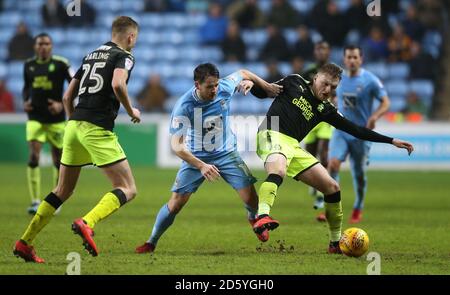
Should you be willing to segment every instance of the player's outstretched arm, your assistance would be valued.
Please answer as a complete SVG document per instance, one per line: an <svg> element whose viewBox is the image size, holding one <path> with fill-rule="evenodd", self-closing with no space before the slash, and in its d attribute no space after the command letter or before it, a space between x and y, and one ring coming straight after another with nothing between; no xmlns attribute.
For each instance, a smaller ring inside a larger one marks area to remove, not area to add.
<svg viewBox="0 0 450 295"><path fill-rule="evenodd" d="M137 109L132 107L131 103L129 99L126 81L128 77L128 70L120 68L115 68L113 75L112 84L112 88L116 96L121 103L124 107L130 117L133 123L138 123L141 121L140 116L140 111Z"/></svg>
<svg viewBox="0 0 450 295"><path fill-rule="evenodd" d="M408 142L401 140L397 139L393 139L392 144L397 147L407 149L409 156L414 150L414 148L412 144Z"/></svg>
<svg viewBox="0 0 450 295"><path fill-rule="evenodd" d="M180 135L174 134L171 138L171 145L172 149L178 157L190 164L191 166L195 167L200 170L203 176L209 181L214 181L220 177L220 173L217 167L206 163L201 160L193 155L186 147L184 141L185 135Z"/></svg>
<svg viewBox="0 0 450 295"><path fill-rule="evenodd" d="M255 74L245 69L244 69L239 70L239 71L243 78L243 80L249 80L253 82L255 86L259 87L263 91L264 91L267 96L265 97L275 97L279 95L282 92L283 88L282 86L274 83L270 83L264 80Z"/></svg>
<svg viewBox="0 0 450 295"><path fill-rule="evenodd" d="M63 101L64 109L68 117L69 118L70 118L74 110L74 100L77 96L80 82L77 78L73 78L69 84L69 85L63 96Z"/></svg>
<svg viewBox="0 0 450 295"><path fill-rule="evenodd" d="M354 136L360 139L374 142L389 143L394 145L399 148L403 148L407 150L409 156L414 149L412 144L408 142L397 139L392 138L378 133L367 128L359 126L348 120L336 112L332 112L325 117L325 121L330 124L337 128Z"/></svg>

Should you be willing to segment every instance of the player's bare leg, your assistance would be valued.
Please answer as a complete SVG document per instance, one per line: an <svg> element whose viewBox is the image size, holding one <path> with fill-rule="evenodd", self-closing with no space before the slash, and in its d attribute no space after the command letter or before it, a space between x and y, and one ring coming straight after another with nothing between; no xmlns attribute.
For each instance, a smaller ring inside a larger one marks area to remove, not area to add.
<svg viewBox="0 0 450 295"><path fill-rule="evenodd" d="M237 191L240 197L244 203L246 207L248 214L248 220L252 228L257 221L258 220L257 216L258 206L258 196L255 189L253 184ZM269 239L269 233L267 229L260 233L260 234L255 232L256 236L260 241L265 242Z"/></svg>
<svg viewBox="0 0 450 295"><path fill-rule="evenodd" d="M181 194L182 193L173 192L168 202L162 206L157 216L153 227L152 232L148 240L143 244L139 246L134 251L139 254L148 253L154 252L158 241L165 231L172 225L174 220L176 216L190 199L191 193L187 193Z"/></svg>
<svg viewBox="0 0 450 295"><path fill-rule="evenodd" d="M300 174L295 177L296 180L300 180L306 184L316 188L324 194L326 218L328 223L329 230L330 244L328 249L329 253L340 253L339 244L341 233L342 221L343 217L339 184L330 176L325 168L320 164L318 164Z"/></svg>
<svg viewBox="0 0 450 295"><path fill-rule="evenodd" d="M88 252L93 256L98 256L98 249L93 239L94 233L93 229L97 223L106 218L112 214L136 196L137 192L133 175L132 174L131 169L127 160L124 160L117 163L101 167L102 170L111 182L113 190L105 194L96 206L91 211L81 218L75 220L72 225L72 230L77 234L81 236L83 240L83 244Z"/></svg>

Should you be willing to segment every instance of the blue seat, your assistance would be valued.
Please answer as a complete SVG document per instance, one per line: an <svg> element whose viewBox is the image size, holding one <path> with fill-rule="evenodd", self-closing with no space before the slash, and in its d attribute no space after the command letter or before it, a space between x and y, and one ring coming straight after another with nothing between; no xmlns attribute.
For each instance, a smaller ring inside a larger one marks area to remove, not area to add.
<svg viewBox="0 0 450 295"><path fill-rule="evenodd" d="M2 29L6 27L16 27L19 22L23 19L23 17L19 12L15 11L10 11L7 13L0 13L0 26Z"/></svg>
<svg viewBox="0 0 450 295"><path fill-rule="evenodd" d="M342 62L343 56L343 48L339 47L332 47L330 56L330 60L335 63L338 64L340 64Z"/></svg>
<svg viewBox="0 0 450 295"><path fill-rule="evenodd" d="M374 74L379 78L383 80L385 80L388 76L389 73L385 63L380 63L382 62L378 63L369 63L365 65L363 65L363 67Z"/></svg>
<svg viewBox="0 0 450 295"><path fill-rule="evenodd" d="M186 92L191 88L192 88L194 84L192 79L184 78L180 78L176 79L171 79L165 80L166 82L164 83L166 87L172 96L174 96L178 97L185 93Z"/></svg>
<svg viewBox="0 0 450 295"><path fill-rule="evenodd" d="M227 62L220 65L219 64L219 69L221 77L224 77L244 67L241 63L233 62Z"/></svg>
<svg viewBox="0 0 450 295"><path fill-rule="evenodd" d="M12 92L14 96L19 97L21 97L21 95L23 88L24 83L22 77L18 77L10 76L10 77L7 81L7 88Z"/></svg>
<svg viewBox="0 0 450 295"><path fill-rule="evenodd" d="M161 41L166 44L176 45L180 44L184 42L184 38L182 34L179 30L176 30L171 28L171 29L162 30L160 33L161 37Z"/></svg>
<svg viewBox="0 0 450 295"><path fill-rule="evenodd" d="M0 44L2 44L2 47L7 47L8 43L13 36L15 31L15 28L13 27L2 27L0 31Z"/></svg>
<svg viewBox="0 0 450 295"><path fill-rule="evenodd" d="M136 98L136 97L144 86L147 80L148 79L135 77L132 79L130 79L130 81L128 85L128 91L131 97Z"/></svg>
<svg viewBox="0 0 450 295"><path fill-rule="evenodd" d="M70 38L69 42L77 42L72 39L72 35L67 34L63 29L58 29L54 28L56 29L48 29L43 32L46 32L50 36L53 42L55 47L57 47L64 43L66 40L66 36L71 36L68 38Z"/></svg>
<svg viewBox="0 0 450 295"><path fill-rule="evenodd" d="M0 61L0 79L4 80L6 77L8 73L8 69L7 64L4 63Z"/></svg>
<svg viewBox="0 0 450 295"><path fill-rule="evenodd" d="M286 62L280 62L278 67L282 75L287 75L292 74L292 67L290 63Z"/></svg>
<svg viewBox="0 0 450 295"><path fill-rule="evenodd" d="M198 47L194 46L187 46L189 47L185 47L183 51L183 59L188 60L186 61L196 62L200 61L202 59L201 52L202 51L198 50Z"/></svg>
<svg viewBox="0 0 450 295"><path fill-rule="evenodd" d="M360 44L361 40L361 36L359 32L354 28L347 33L345 40L345 43L348 44Z"/></svg>
<svg viewBox="0 0 450 295"><path fill-rule="evenodd" d="M390 100L391 102L389 110L391 112L399 112L406 108L407 101L406 103L406 98L402 96L390 96Z"/></svg>
<svg viewBox="0 0 450 295"><path fill-rule="evenodd" d="M431 106L434 94L434 87L433 83L429 80L412 80L409 85L410 87L410 91L414 91L424 103L427 107Z"/></svg>
<svg viewBox="0 0 450 295"><path fill-rule="evenodd" d="M286 39L289 45L290 44L294 44L298 39L298 34L296 30L294 29L284 29L283 34Z"/></svg>
<svg viewBox="0 0 450 295"><path fill-rule="evenodd" d="M291 5L297 10L300 12L305 13L310 11L314 4L314 1L306 0L298 0L294 1L290 1Z"/></svg>
<svg viewBox="0 0 450 295"><path fill-rule="evenodd" d="M144 62L148 62L152 61L156 59L157 55L155 50L149 46L138 46L140 47L136 47L133 51L133 54L136 60L136 63L139 64Z"/></svg>
<svg viewBox="0 0 450 295"><path fill-rule="evenodd" d="M201 51L203 60L211 62L218 62L223 59L223 55L221 49L217 47L211 46L207 46L209 47L202 47Z"/></svg>
<svg viewBox="0 0 450 295"><path fill-rule="evenodd" d="M252 46L253 47L260 48L263 46L267 39L267 35L265 31L266 30L260 29L256 30L243 30L241 35L243 39L246 44L251 44Z"/></svg>
<svg viewBox="0 0 450 295"><path fill-rule="evenodd" d="M398 96L405 97L409 89L408 84L403 80L390 80L385 83L385 85L386 89L389 96Z"/></svg>
<svg viewBox="0 0 450 295"><path fill-rule="evenodd" d="M23 72L24 62L20 61L13 61L8 63L8 76L10 77L17 76L15 77L20 77L21 80L23 76Z"/></svg>
<svg viewBox="0 0 450 295"><path fill-rule="evenodd" d="M404 79L408 78L410 71L409 65L405 63L396 63L392 64L389 64L388 66L389 78L392 79Z"/></svg>
<svg viewBox="0 0 450 295"><path fill-rule="evenodd" d="M265 64L260 62L256 62L254 63L248 63L244 66L248 69L257 75L261 77L266 77L268 73L267 68Z"/></svg>
<svg viewBox="0 0 450 295"><path fill-rule="evenodd" d="M187 25L193 28L197 28L204 24L205 23L207 18L206 14L188 14L186 17L186 21L187 19L186 25Z"/></svg>

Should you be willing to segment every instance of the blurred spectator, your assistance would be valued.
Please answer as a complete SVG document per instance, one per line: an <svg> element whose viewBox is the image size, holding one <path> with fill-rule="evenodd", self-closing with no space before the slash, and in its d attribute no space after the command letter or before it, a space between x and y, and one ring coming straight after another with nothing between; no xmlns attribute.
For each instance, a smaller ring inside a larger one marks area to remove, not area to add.
<svg viewBox="0 0 450 295"><path fill-rule="evenodd" d="M314 44L309 34L309 32L308 28L304 25L300 25L297 29L298 39L295 43L293 49L293 55L299 56L306 60L312 60L313 56Z"/></svg>
<svg viewBox="0 0 450 295"><path fill-rule="evenodd" d="M351 0L350 6L345 13L345 18L347 30L358 30L359 35L363 35L367 32L367 28L369 24L370 19L366 11L367 8L363 0Z"/></svg>
<svg viewBox="0 0 450 295"><path fill-rule="evenodd" d="M205 13L208 11L208 7L209 3L208 0L187 0L186 3L186 11L189 13Z"/></svg>
<svg viewBox="0 0 450 295"><path fill-rule="evenodd" d="M16 33L9 42L8 47L9 51L9 55L8 60L24 60L33 56L34 52L33 45L34 47L34 41L28 30L27 26L21 21L16 28Z"/></svg>
<svg viewBox="0 0 450 295"><path fill-rule="evenodd" d="M147 12L165 12L167 9L167 1L165 0L143 0L145 1L144 6L144 11Z"/></svg>
<svg viewBox="0 0 450 295"><path fill-rule="evenodd" d="M164 112L164 104L169 96L169 94L165 87L161 83L160 76L156 75L151 75L147 83L139 93L137 96L137 100L139 104L144 112Z"/></svg>
<svg viewBox="0 0 450 295"><path fill-rule="evenodd" d="M291 61L291 65L292 73L295 74L299 74L303 73L304 67L304 59L300 56L294 56Z"/></svg>
<svg viewBox="0 0 450 295"><path fill-rule="evenodd" d="M220 45L224 39L227 31L228 23L228 19L225 15L224 17L222 7L219 3L211 3L208 10L208 16L206 21L200 28L200 33L201 43L205 45Z"/></svg>
<svg viewBox="0 0 450 295"><path fill-rule="evenodd" d="M427 29L442 29L445 22L445 20L448 16L445 12L444 3L449 1L435 0L419 0L417 4L418 17Z"/></svg>
<svg viewBox="0 0 450 295"><path fill-rule="evenodd" d="M57 0L48 0L41 6L41 15L45 25L49 27L59 27L67 25L69 21L69 17L63 5Z"/></svg>
<svg viewBox="0 0 450 295"><path fill-rule="evenodd" d="M259 60L263 61L271 59L274 59L278 61L288 61L290 58L290 53L287 41L284 36L280 31L277 26L273 25L268 25L266 29L267 35L268 37L261 51L259 56Z"/></svg>
<svg viewBox="0 0 450 295"><path fill-rule="evenodd" d="M427 79L434 80L437 76L436 72L438 67L434 66L436 62L434 58L428 53L423 51L421 45L417 42L413 42L411 46L411 59L409 63L410 67L410 79Z"/></svg>
<svg viewBox="0 0 450 295"><path fill-rule="evenodd" d="M8 90L4 81L0 79L0 113L14 112L14 99L12 94Z"/></svg>
<svg viewBox="0 0 450 295"><path fill-rule="evenodd" d="M381 11L382 15L384 14L388 15L389 14L398 14L399 12L399 2L401 1L395 1L389 0L391 1L380 1L381 5Z"/></svg>
<svg viewBox="0 0 450 295"><path fill-rule="evenodd" d="M406 116L417 115L417 113L421 117L428 117L428 109L424 103L423 103L415 92L412 91L407 94L406 101L407 99L407 104L406 106L402 111ZM418 119L414 119L415 122Z"/></svg>
<svg viewBox="0 0 450 295"><path fill-rule="evenodd" d="M281 29L289 27L294 27L300 24L300 15L298 11L286 0L272 0L272 4L267 17L267 22L275 25Z"/></svg>
<svg viewBox="0 0 450 295"><path fill-rule="evenodd" d="M265 77L265 80L270 83L275 82L283 78L283 74L279 71L278 64L276 60L271 59L266 62L267 73L267 77Z"/></svg>
<svg viewBox="0 0 450 295"><path fill-rule="evenodd" d="M70 25L73 26L91 26L95 24L96 16L96 11L88 2L84 0L80 0L80 16L74 16L70 17Z"/></svg>
<svg viewBox="0 0 450 295"><path fill-rule="evenodd" d="M393 29L392 36L388 39L389 61L392 62L399 62L403 61L406 62L411 59L411 46L412 42L411 38L404 33L404 30L401 24L396 24Z"/></svg>
<svg viewBox="0 0 450 295"><path fill-rule="evenodd" d="M308 25L309 25L315 28L317 28L316 24L316 20L321 19L319 18L325 17L327 2L328 4L328 0L317 0L319 1L315 1L315 3L310 12L308 15L308 21L307 19Z"/></svg>
<svg viewBox="0 0 450 295"><path fill-rule="evenodd" d="M264 24L264 15L258 6L257 0L240 0L230 5L227 12L229 17L237 22L241 28L246 29L252 29L260 27Z"/></svg>
<svg viewBox="0 0 450 295"><path fill-rule="evenodd" d="M241 37L238 23L234 21L231 21L228 27L227 34L221 45L223 56L225 61L234 62L238 61L241 62L246 62L246 45Z"/></svg>
<svg viewBox="0 0 450 295"><path fill-rule="evenodd" d="M181 0L143 0L145 1L144 6L144 11L147 12L184 12L185 10L185 1Z"/></svg>
<svg viewBox="0 0 450 295"><path fill-rule="evenodd" d="M365 53L365 57L367 61L378 61L382 60L383 61L388 57L389 53L387 43L382 30L377 26L373 26L370 30L368 37L363 40L362 45L363 52Z"/></svg>
<svg viewBox="0 0 450 295"><path fill-rule="evenodd" d="M425 31L423 24L418 20L416 7L412 4L407 8L406 13L406 17L402 22L402 24L404 28L405 33L411 38L416 41L421 41Z"/></svg>
<svg viewBox="0 0 450 295"><path fill-rule="evenodd" d="M315 19L314 21L317 28L322 37L329 42L331 46L341 46L345 38L347 31L346 26L341 24L345 23L344 22L344 16L340 12L336 3L330 0L326 6L326 10L323 16L319 19Z"/></svg>
<svg viewBox="0 0 450 295"><path fill-rule="evenodd" d="M328 42L324 40L315 43L314 48L314 63L310 64L301 75L303 77L309 81L313 81L314 78L320 68L324 65L330 61L331 50L330 46Z"/></svg>

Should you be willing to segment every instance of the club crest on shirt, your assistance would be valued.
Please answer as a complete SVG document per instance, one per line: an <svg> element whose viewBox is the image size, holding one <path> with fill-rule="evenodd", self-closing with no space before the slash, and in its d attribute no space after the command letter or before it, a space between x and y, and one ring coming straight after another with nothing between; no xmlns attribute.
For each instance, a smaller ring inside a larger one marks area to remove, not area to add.
<svg viewBox="0 0 450 295"><path fill-rule="evenodd" d="M227 109L227 105L225 100L223 100L220 102L222 110L226 110Z"/></svg>
<svg viewBox="0 0 450 295"><path fill-rule="evenodd" d="M126 58L125 61L125 67L129 72L133 66L133 64L134 64L132 60L128 58Z"/></svg>

